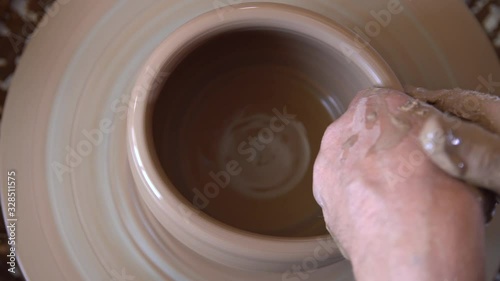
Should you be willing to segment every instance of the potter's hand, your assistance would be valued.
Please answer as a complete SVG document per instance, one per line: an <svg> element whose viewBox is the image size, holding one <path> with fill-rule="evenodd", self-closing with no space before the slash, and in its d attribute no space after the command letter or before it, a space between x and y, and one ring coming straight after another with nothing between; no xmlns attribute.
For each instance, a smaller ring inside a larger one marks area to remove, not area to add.
<svg viewBox="0 0 500 281"><path fill-rule="evenodd" d="M408 94L420 100L428 102L441 110L452 114L470 122L459 122L451 123L444 120L432 119L427 121L421 133L420 140L427 154L436 165L451 175L474 185L486 188L500 195L500 98L495 96L472 91L467 91L458 89L431 91L421 88L408 88L406 90Z"/></svg>
<svg viewBox="0 0 500 281"><path fill-rule="evenodd" d="M346 113L329 127L323 138L321 149L315 164L313 184L315 197L321 206L329 230L343 250L344 254L352 261L357 280L483 280L484 230L480 196L476 189L448 175L432 163L419 144L419 134L424 123L432 117L441 120L443 114L434 108L420 103L400 92L382 89L362 91L355 99Z"/></svg>

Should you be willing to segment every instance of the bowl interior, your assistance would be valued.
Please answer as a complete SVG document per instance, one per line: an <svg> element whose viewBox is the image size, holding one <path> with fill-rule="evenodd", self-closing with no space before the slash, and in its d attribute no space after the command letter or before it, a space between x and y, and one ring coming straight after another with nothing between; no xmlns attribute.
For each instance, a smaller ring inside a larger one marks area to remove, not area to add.
<svg viewBox="0 0 500 281"><path fill-rule="evenodd" d="M277 28L247 28L219 33L193 44L176 60L174 68L153 100L152 129L154 148L162 168L175 187L194 206L220 222L249 232L280 237L307 237L326 234L322 213L312 194L312 173L314 160L318 152L323 132L332 121L342 113L358 89L371 86L373 82L354 64L348 61L341 51L305 34Z"/></svg>

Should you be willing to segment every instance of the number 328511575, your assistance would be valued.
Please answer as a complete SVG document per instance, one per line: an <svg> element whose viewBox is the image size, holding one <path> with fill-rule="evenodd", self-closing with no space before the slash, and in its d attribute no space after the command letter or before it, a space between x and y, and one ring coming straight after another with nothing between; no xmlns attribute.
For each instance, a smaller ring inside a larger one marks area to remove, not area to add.
<svg viewBox="0 0 500 281"><path fill-rule="evenodd" d="M12 170L7 173L7 181L8 191L7 195L8 207L7 212L8 210L8 216L12 218L13 217L15 217L15 206L16 196L15 198L16 192L16 180L15 175L16 177L16 172Z"/></svg>

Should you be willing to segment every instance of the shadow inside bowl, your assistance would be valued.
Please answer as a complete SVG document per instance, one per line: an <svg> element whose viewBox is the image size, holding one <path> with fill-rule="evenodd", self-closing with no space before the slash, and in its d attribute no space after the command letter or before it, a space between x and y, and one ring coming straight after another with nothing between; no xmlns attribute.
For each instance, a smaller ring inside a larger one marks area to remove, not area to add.
<svg viewBox="0 0 500 281"><path fill-rule="evenodd" d="M305 237L326 234L322 213L312 194L312 173L314 160L318 152L323 133L329 124L340 115L360 85L369 85L370 81L338 51L306 35L273 28L248 28L226 32L209 38L195 45L179 60L154 101L152 127L154 146L163 170L181 194L197 208L219 221L231 226L254 233L284 237Z"/></svg>

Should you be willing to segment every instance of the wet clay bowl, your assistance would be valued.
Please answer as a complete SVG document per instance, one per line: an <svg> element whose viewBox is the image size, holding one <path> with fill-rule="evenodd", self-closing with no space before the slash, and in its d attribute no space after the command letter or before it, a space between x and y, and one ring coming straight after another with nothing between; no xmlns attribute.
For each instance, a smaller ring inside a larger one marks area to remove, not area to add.
<svg viewBox="0 0 500 281"><path fill-rule="evenodd" d="M157 221L183 245L202 256L220 264L241 269L280 272L303 260L317 244L317 239L329 239L321 215L321 210L312 197L312 168L324 129L343 112L357 91L373 86L400 87L398 80L382 58L366 44L359 44L359 38L338 24L306 10L282 4L245 4L224 15L216 10L203 14L180 27L156 48L144 65L135 84L128 115L127 130L129 160L139 194ZM325 266L339 260L341 256L337 249L318 260L318 266Z"/></svg>

